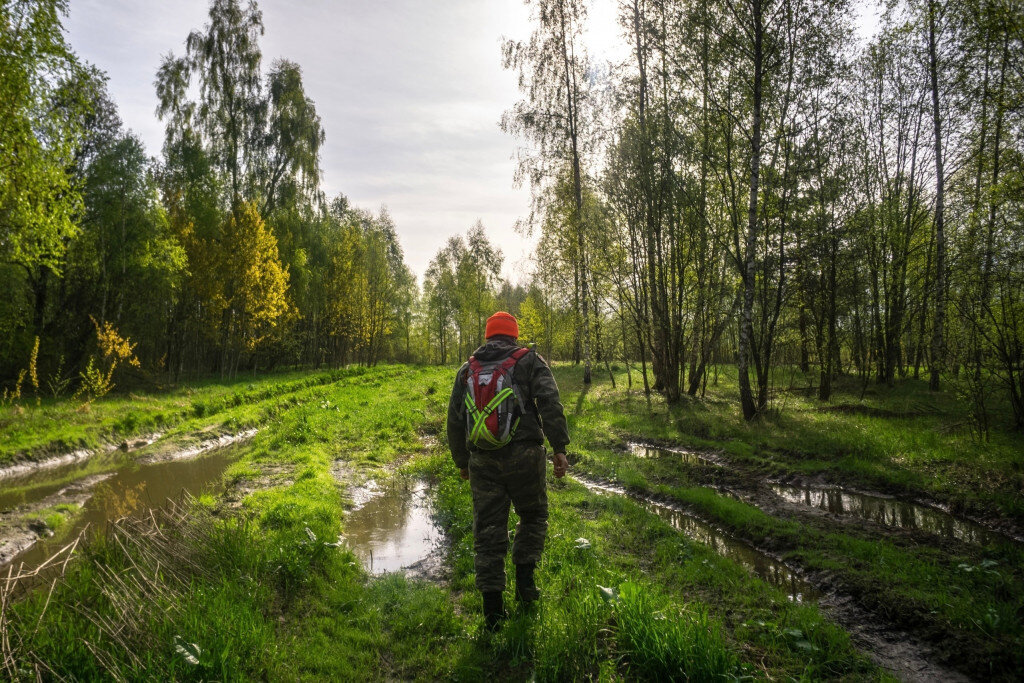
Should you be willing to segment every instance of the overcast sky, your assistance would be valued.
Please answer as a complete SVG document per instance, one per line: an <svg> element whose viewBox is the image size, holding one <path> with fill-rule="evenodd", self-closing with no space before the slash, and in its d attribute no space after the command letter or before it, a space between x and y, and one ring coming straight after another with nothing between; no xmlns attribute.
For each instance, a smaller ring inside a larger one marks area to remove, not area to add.
<svg viewBox="0 0 1024 683"><path fill-rule="evenodd" d="M501 36L523 39L530 33L528 10L520 0L262 0L265 30L262 45L265 72L275 58L285 57L301 65L307 92L314 100L327 136L322 152L325 190L329 196L344 192L356 206L375 211L385 204L395 220L408 265L419 275L450 235L464 232L479 218L490 236L506 256L505 275L517 277L525 271L532 242L513 231L514 222L529 211L529 189L513 187L515 141L497 126L502 113L519 98L514 75L501 69ZM80 56L108 72L110 89L126 126L140 135L151 155L160 155L164 128L156 118L155 75L163 54L182 54L187 34L207 23L208 0L72 0L66 24L72 46ZM613 43L617 31L609 0L595 6L595 45Z"/></svg>
<svg viewBox="0 0 1024 683"><path fill-rule="evenodd" d="M515 140L501 132L497 121L519 97L514 74L501 69L501 37L525 39L530 31L528 8L519 0L262 0L265 30L262 45L265 72L276 58L286 57L302 66L306 91L315 102L327 136L323 151L324 186L329 197L344 192L356 206L375 211L385 204L394 218L408 265L421 277L430 260L450 235L464 232L480 218L492 240L506 255L504 274L517 279L526 272L533 242L514 232L513 224L529 212L529 189L513 187ZM208 0L72 0L66 24L72 46L80 56L108 72L110 89L126 126L140 135L151 155L160 155L164 127L156 118L155 75L163 54L182 54L187 33L208 23ZM588 42L595 59L615 59L624 49L615 20L615 0L591 0Z"/></svg>

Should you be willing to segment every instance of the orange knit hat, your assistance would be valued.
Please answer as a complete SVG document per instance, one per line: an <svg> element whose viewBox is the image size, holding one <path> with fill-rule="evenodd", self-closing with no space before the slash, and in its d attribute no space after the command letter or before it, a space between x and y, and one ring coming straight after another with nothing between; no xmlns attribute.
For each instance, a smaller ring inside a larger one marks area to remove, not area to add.
<svg viewBox="0 0 1024 683"><path fill-rule="evenodd" d="M485 338L490 338L497 335L505 335L517 338L519 335L519 329L517 319L512 315L504 311L498 311L487 319L485 331Z"/></svg>

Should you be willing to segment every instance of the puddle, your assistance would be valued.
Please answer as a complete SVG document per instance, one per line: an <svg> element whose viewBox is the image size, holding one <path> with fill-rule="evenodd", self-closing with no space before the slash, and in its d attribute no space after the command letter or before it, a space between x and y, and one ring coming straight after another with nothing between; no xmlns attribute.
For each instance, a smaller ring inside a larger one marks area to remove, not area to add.
<svg viewBox="0 0 1024 683"><path fill-rule="evenodd" d="M372 480L351 494L357 505L345 518L343 538L371 574L400 571L427 558L440 541L441 533L434 523L431 513L431 503L426 482L400 479L382 487Z"/></svg>
<svg viewBox="0 0 1024 683"><path fill-rule="evenodd" d="M637 442L631 442L626 445L633 456L645 459L678 458L684 463L690 465L722 467L721 463L712 455L684 449L670 449Z"/></svg>
<svg viewBox="0 0 1024 683"><path fill-rule="evenodd" d="M837 487L798 486L781 484L771 484L772 491L789 503L811 507L836 515L856 517L894 528L916 530L978 546L1006 540L1002 535L973 522L961 519L939 509L919 504L910 503L877 495L853 492Z"/></svg>
<svg viewBox="0 0 1024 683"><path fill-rule="evenodd" d="M13 558L12 563L29 571L40 564L72 537L88 526L95 531L104 529L107 521L126 516L145 513L149 508L161 505L169 498L175 498L185 491L195 495L220 488L223 472L238 454L234 448L226 448L192 460L173 460L141 464L132 460L122 461L118 468L104 477L98 477L82 502L83 508L73 521L55 537L39 541ZM33 496L49 488L45 483L31 489ZM45 499L46 494L41 494L36 500Z"/></svg>
<svg viewBox="0 0 1024 683"><path fill-rule="evenodd" d="M4 480L0 489L0 514L8 512L17 507L33 504L90 475L111 470L130 462L132 456L122 453L110 453L95 456L87 460L71 461L48 469L32 470Z"/></svg>
<svg viewBox="0 0 1024 683"><path fill-rule="evenodd" d="M761 579L785 591L791 601L800 602L819 599L822 594L809 583L801 578L782 562L738 539L673 506L653 501L634 494L621 487L594 482L577 476L576 479L593 492L626 496L638 502L688 537L709 547L720 555L736 562Z"/></svg>

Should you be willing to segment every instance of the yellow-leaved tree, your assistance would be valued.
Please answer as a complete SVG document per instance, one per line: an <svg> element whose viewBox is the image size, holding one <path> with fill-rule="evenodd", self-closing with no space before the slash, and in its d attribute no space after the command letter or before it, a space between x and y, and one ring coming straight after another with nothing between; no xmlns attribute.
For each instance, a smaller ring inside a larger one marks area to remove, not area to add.
<svg viewBox="0 0 1024 683"><path fill-rule="evenodd" d="M219 286L213 298L216 305L223 311L225 351L231 354L229 364L233 374L237 368L239 358L243 352L253 352L278 324L293 312L287 295L289 275L281 262L276 237L263 220L254 202L246 202L238 205L226 219L222 229L217 271Z"/></svg>

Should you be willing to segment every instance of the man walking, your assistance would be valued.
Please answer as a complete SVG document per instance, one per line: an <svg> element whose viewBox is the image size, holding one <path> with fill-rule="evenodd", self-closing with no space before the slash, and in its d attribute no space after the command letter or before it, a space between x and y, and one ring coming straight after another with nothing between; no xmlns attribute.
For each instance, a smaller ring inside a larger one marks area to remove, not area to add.
<svg viewBox="0 0 1024 683"><path fill-rule="evenodd" d="M486 320L486 341L458 371L448 407L447 429L450 451L463 479L469 480L472 493L476 584L483 596L485 623L490 631L496 630L505 616L503 593L506 581L504 564L509 542L507 527L510 503L520 518L513 546L516 599L527 608L540 598L533 574L541 555L547 528L546 462L545 435L553 449L553 474L560 479L569 468L565 453L569 440L567 426L556 383L548 365L538 354L517 345L519 331L516 317L501 310Z"/></svg>

